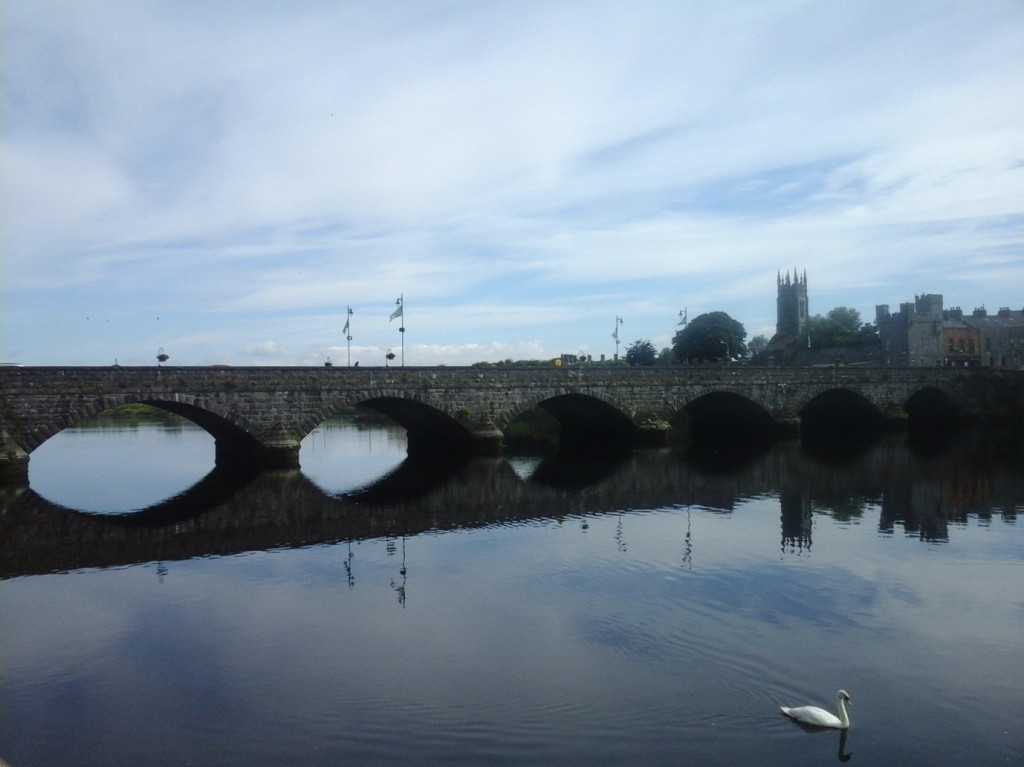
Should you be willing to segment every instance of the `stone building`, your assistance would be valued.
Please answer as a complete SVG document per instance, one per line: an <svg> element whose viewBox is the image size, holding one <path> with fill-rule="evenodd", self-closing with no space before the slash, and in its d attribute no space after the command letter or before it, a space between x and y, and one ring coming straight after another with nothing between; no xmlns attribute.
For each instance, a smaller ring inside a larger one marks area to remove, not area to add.
<svg viewBox="0 0 1024 767"><path fill-rule="evenodd" d="M956 367L981 367L981 349L980 336L977 328L965 321L962 311L957 307L944 312L944 318L942 332L942 365Z"/></svg>
<svg viewBox="0 0 1024 767"><path fill-rule="evenodd" d="M876 305L876 322L882 347L881 365L896 367L917 367L938 365L941 358L943 311L943 297L939 294L924 294L915 297L914 303L901 303L899 312L891 315L888 305Z"/></svg>
<svg viewBox="0 0 1024 767"><path fill-rule="evenodd" d="M776 336L806 337L809 317L808 306L807 279L806 269L801 278L794 269L792 279L788 271L784 279L779 272L777 279L777 319Z"/></svg>
<svg viewBox="0 0 1024 767"><path fill-rule="evenodd" d="M891 314L887 305L876 306L876 321L882 345L882 365L896 367L925 367L942 365L961 367L992 367L1024 370L1024 312L1004 307L991 316L983 307L966 316L960 308L943 309L943 297L939 293L916 296L914 302L901 304L899 313Z"/></svg>
<svg viewBox="0 0 1024 767"><path fill-rule="evenodd" d="M1008 307L1004 307L994 314L990 314L983 308L975 309L970 317L964 317L963 321L970 327L974 328L978 338L980 364L986 367L1005 368L1019 370L1024 369L1024 310L1013 310Z"/></svg>
<svg viewBox="0 0 1024 767"><path fill-rule="evenodd" d="M791 362L799 350L806 347L809 317L809 310L806 269L801 277L795 268L791 277L788 270L784 278L780 271L777 276L777 316L776 333L769 342L763 355L767 361L776 364L787 364Z"/></svg>

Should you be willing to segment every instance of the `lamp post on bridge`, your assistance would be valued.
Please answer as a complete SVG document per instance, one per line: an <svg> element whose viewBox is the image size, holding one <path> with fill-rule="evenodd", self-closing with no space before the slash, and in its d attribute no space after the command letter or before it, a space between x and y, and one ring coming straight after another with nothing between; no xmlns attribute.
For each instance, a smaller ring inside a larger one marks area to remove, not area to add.
<svg viewBox="0 0 1024 767"><path fill-rule="evenodd" d="M616 361L619 359L619 346L620 342L619 333L619 326L623 323L623 319L616 315L615 322L615 327L612 336L614 338L616 351L614 357Z"/></svg>

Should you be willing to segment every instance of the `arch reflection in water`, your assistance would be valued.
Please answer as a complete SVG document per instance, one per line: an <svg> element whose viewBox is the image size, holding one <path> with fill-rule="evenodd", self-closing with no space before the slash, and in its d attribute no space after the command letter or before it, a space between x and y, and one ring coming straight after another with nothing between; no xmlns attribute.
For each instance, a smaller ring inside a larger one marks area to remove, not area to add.
<svg viewBox="0 0 1024 767"><path fill-rule="evenodd" d="M349 419L331 419L322 423L301 441L299 460L302 472L327 493L339 495L367 486L391 472L405 460L407 453L406 430L391 421L373 421L367 424Z"/></svg>
<svg viewBox="0 0 1024 767"><path fill-rule="evenodd" d="M635 452L606 465L604 475L587 474L588 482L574 485L558 473L570 471L571 462L553 462L546 471L556 482L523 481L506 461L498 458L473 459L461 464L406 459L378 482L342 495L327 494L297 469L250 476L214 472L189 492L126 517L90 517L57 507L30 491L14 490L3 495L5 532L0 548L3 575L184 558L453 529L531 520L618 514L624 511L690 507L730 512L752 498L778 497L783 554L810 555L815 520L823 514L844 525L872 512L878 515L878 532L891 536L899 525L905 534L938 541L949 537L951 525L998 508L1004 520L1013 521L1024 500L1020 469L1016 463L999 472L998 446L963 444L940 459L916 457L900 440L890 438L866 456L844 466L821 463L792 443L781 443L732 472L708 471L667 450ZM987 479L978 482L978 461L987 468Z"/></svg>
<svg viewBox="0 0 1024 767"><path fill-rule="evenodd" d="M96 513L121 514L157 504L182 492L201 480L215 465L215 442L207 432L185 420L170 417L162 420L135 420L125 424L116 420L98 419L65 430L52 437L33 452L29 464L29 487L56 505Z"/></svg>

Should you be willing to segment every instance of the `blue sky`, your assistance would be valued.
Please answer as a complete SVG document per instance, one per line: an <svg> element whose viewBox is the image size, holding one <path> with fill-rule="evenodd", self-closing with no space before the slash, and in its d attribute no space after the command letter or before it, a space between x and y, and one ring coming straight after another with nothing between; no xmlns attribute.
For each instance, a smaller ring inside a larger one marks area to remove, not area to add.
<svg viewBox="0 0 1024 767"><path fill-rule="evenodd" d="M399 295L405 295L405 363L421 365L554 357L563 352L613 355L615 318L622 317L620 353L637 338L668 346L680 312L726 311L754 334L774 332L776 274L796 268L808 274L812 314L850 305L871 321L876 303L896 305L924 292L944 293L946 306L1024 308L1024 4L1018 0L803 2L427 2L189 2L5 0L0 6L2 109L0 123L0 360L31 364L153 364L161 347L175 364L346 364L345 307L353 307L351 357L363 365L381 364L388 348L400 349L399 321L387 321Z"/></svg>

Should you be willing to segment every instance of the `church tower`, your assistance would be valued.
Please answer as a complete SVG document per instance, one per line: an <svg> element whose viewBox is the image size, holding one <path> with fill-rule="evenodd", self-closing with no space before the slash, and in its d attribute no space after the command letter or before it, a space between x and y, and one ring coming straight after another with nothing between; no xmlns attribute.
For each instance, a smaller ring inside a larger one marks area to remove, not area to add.
<svg viewBox="0 0 1024 767"><path fill-rule="evenodd" d="M806 336L808 327L808 315L807 279L806 269L801 277L794 268L792 279L788 271L784 278L779 272L777 279L778 294L777 301L777 316L776 337L802 338Z"/></svg>

